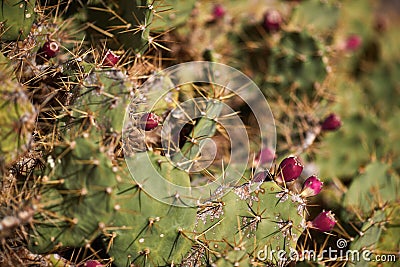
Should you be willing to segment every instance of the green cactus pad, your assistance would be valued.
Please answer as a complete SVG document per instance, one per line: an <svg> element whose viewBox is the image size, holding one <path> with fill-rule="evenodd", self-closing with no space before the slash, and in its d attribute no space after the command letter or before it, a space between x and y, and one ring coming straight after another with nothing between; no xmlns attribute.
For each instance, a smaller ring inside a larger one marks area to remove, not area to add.
<svg viewBox="0 0 400 267"><path fill-rule="evenodd" d="M343 118L343 125L338 132L330 133L325 136L319 148L327 152L319 154L316 161L321 170L321 177L339 177L344 180L356 174L358 168L363 165L368 163L372 155L375 151L374 144L375 140L379 140L383 133L380 127L376 117L371 116L367 116L367 114L354 114ZM351 148L352 153L348 153L348 148ZM363 131L358 130L363 128Z"/></svg>
<svg viewBox="0 0 400 267"><path fill-rule="evenodd" d="M21 39L25 39L29 33L36 16L36 14L34 10L36 1L32 0L27 0L23 1L19 0L1 0L0 21L0 40L13 41Z"/></svg>
<svg viewBox="0 0 400 267"><path fill-rule="evenodd" d="M148 49L149 43L150 26L152 22L153 18L153 10L152 5L153 1L145 0L137 0L133 1L129 0L119 1L122 18L123 17L126 20L131 24L131 28L125 33L118 33L118 39L127 47L133 48L134 51L138 53L143 53Z"/></svg>
<svg viewBox="0 0 400 267"><path fill-rule="evenodd" d="M85 18L96 32L93 38L98 38L96 34L100 33L109 40L113 40L113 42L108 41L108 46L115 49L118 49L122 47L127 50L133 50L134 53L142 54L148 49L150 41L150 29L156 7L153 6L153 1L143 0L123 0L117 2L99 3L93 2L94 5L88 6L86 10L87 14L87 18Z"/></svg>
<svg viewBox="0 0 400 267"><path fill-rule="evenodd" d="M278 259L277 253L281 250L289 253L296 248L297 239L303 231L305 226L304 211L304 203L302 199L283 189L274 182L265 182L254 193L250 193L250 185L246 183L235 188L219 200L213 201L200 206L198 213L199 222L195 231L197 235L195 239L206 245L211 252L217 257L228 259L232 256L230 251L241 248L247 253L249 258L264 264L278 264L279 261L286 262L286 259Z"/></svg>
<svg viewBox="0 0 400 267"><path fill-rule="evenodd" d="M154 17L154 21L151 26L152 30L157 31L164 31L174 27L178 27L184 25L189 18L195 6L196 0L171 0L163 2L157 3L155 5L160 7L155 7L160 10L169 10L166 12L161 16Z"/></svg>
<svg viewBox="0 0 400 267"><path fill-rule="evenodd" d="M79 95L73 105L74 116L78 118L82 116L82 112L86 113L93 117L97 126L103 134L107 132L121 132L122 130L123 119L127 105L128 106L130 94L133 89L133 85L127 78L125 74L118 70L101 69L97 69L90 72L88 76L84 79L83 86L80 88Z"/></svg>
<svg viewBox="0 0 400 267"><path fill-rule="evenodd" d="M213 266L222 267L242 266L244 267L251 266L250 260L248 255L245 250L241 250L240 248L236 247L231 249L233 250L228 252L222 257L217 259L213 265Z"/></svg>
<svg viewBox="0 0 400 267"><path fill-rule="evenodd" d="M201 155L201 148L206 141L207 143L207 138L213 137L216 131L217 124L216 120L220 114L223 107L223 103L218 101L213 101L206 103L205 111L205 115L197 122L190 134L188 139L180 150L180 153L175 155L173 158L173 162L180 162L183 169L188 170L194 170L196 167L195 159L202 160ZM196 106L201 104L193 102L192 104L194 110L196 110ZM200 113L200 110L196 111ZM194 142L191 140L195 140Z"/></svg>
<svg viewBox="0 0 400 267"><path fill-rule="evenodd" d="M123 267L132 264L140 266L162 266L173 263L178 263L192 246L192 242L187 236L195 223L196 209L187 207L178 207L166 204L154 198L146 193L146 188L158 185L153 183L140 185L135 183L133 179L127 176L122 178L119 188L117 202L120 208L114 217L113 221L111 234L115 236L110 242L110 247L109 254L114 258L114 264L119 267ZM137 175L149 175L149 168L154 168L159 172L171 183L183 186L190 187L190 182L189 175L183 171L177 169L167 162L165 158L151 153L144 152L136 155L138 157L149 156L154 166L146 166L142 164L133 167L142 169L142 171L134 174ZM176 201L182 201L175 194L175 192L169 192L170 200L166 199L161 199L172 203ZM168 188L162 188L159 190L164 190L163 195L168 194ZM140 160L134 162L140 163Z"/></svg>
<svg viewBox="0 0 400 267"><path fill-rule="evenodd" d="M385 211L379 210L374 213L370 219L363 224L361 230L363 234L359 236L351 243L350 250L354 250L359 251L362 256L358 259L357 258L353 259L349 259L353 266L366 266L366 265L370 266L367 261L364 257L363 251L366 250L372 251L369 255L372 261L375 256L372 252L376 248L376 244L377 244L384 229L384 226L386 219Z"/></svg>
<svg viewBox="0 0 400 267"><path fill-rule="evenodd" d="M293 12L290 23L292 23L298 27L305 28L309 30L321 32L326 31L332 30L336 25L338 21L340 10L337 3L333 1L329 3L328 1L324 2L319 0L310 0L308 1L303 1L296 6Z"/></svg>
<svg viewBox="0 0 400 267"><path fill-rule="evenodd" d="M29 100L23 88L17 81L10 78L8 70L0 70L0 166L4 163L7 164L14 160L28 148L36 117L36 112L34 107Z"/></svg>
<svg viewBox="0 0 400 267"><path fill-rule="evenodd" d="M374 209L381 206L385 203L396 201L397 193L400 189L400 185L398 176L389 171L390 166L380 162L374 162L366 166L365 172L354 179L348 191L347 191L343 200L343 206L348 210L343 214L346 219L354 219L358 217L365 217L369 216L369 212Z"/></svg>
<svg viewBox="0 0 400 267"><path fill-rule="evenodd" d="M327 66L323 58L324 51L322 43L305 31L301 32L294 31L290 32L284 32L278 44L272 48L268 63L268 72L265 78L267 79L267 90L276 90L281 93L286 92L292 87L302 95L307 95L311 97L315 95L315 84L324 82L327 72Z"/></svg>
<svg viewBox="0 0 400 267"><path fill-rule="evenodd" d="M48 179L43 181L44 185L40 192L40 202L38 212L35 216L36 223L32 230L29 245L30 249L37 253L45 253L53 250L57 247L77 247L85 245L98 236L105 225L112 219L115 209L114 196L117 183L117 174L113 171L111 162L104 154L100 152L97 144L87 138L79 138L70 142L70 146L57 147L53 157L55 166L48 175Z"/></svg>

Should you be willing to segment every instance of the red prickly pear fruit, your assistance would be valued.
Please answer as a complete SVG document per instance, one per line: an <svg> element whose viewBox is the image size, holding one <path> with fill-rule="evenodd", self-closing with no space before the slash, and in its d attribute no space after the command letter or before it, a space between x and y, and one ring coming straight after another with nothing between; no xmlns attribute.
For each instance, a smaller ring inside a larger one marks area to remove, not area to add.
<svg viewBox="0 0 400 267"><path fill-rule="evenodd" d="M86 260L85 266L88 267L101 267L105 265L103 265L99 262L96 260L88 260L87 262Z"/></svg>
<svg viewBox="0 0 400 267"><path fill-rule="evenodd" d="M304 197L309 197L314 196L320 193L321 189L322 191L323 182L320 181L317 176L313 175L306 179L306 180L303 185L303 188L301 194Z"/></svg>
<svg viewBox="0 0 400 267"><path fill-rule="evenodd" d="M336 220L333 213L330 211L324 211L322 212L314 218L314 220L310 222L308 222L308 226L323 232L331 231L334 227L337 221Z"/></svg>
<svg viewBox="0 0 400 267"><path fill-rule="evenodd" d="M296 179L301 175L303 168L303 166L297 157L291 156L286 158L280 163L280 164L278 168L278 177L286 182L288 182L292 181Z"/></svg>
<svg viewBox="0 0 400 267"><path fill-rule="evenodd" d="M215 4L212 11L212 15L214 19L219 19L224 17L226 13L226 11L224 7L220 4L216 4L216 6Z"/></svg>
<svg viewBox="0 0 400 267"><path fill-rule="evenodd" d="M59 50L59 46L57 42L53 41L46 41L42 47L41 50L44 57L48 59L51 58L55 57L58 54Z"/></svg>
<svg viewBox="0 0 400 267"><path fill-rule="evenodd" d="M321 129L324 131L333 131L338 130L341 126L342 125L341 118L337 115L332 113L327 117L324 120L321 124Z"/></svg>
<svg viewBox="0 0 400 267"><path fill-rule="evenodd" d="M281 14L276 10L270 10L264 13L263 21L263 25L264 29L268 32L276 32L280 30L283 20Z"/></svg>
<svg viewBox="0 0 400 267"><path fill-rule="evenodd" d="M108 67L114 67L118 62L120 58L121 57L116 55L110 50L109 49L104 57L102 65Z"/></svg>
<svg viewBox="0 0 400 267"><path fill-rule="evenodd" d="M155 128L159 125L159 118L156 114L152 113L146 113L141 116L140 121L139 123L141 128L146 131L149 131Z"/></svg>
<svg viewBox="0 0 400 267"><path fill-rule="evenodd" d="M257 165L259 164L262 165L272 163L276 157L274 150L273 150L270 148L265 148L261 150L260 150L255 159L255 162L253 162Z"/></svg>
<svg viewBox="0 0 400 267"><path fill-rule="evenodd" d="M362 43L362 39L359 35L353 34L354 35L350 35L346 40L345 47L346 50L351 51L356 51L360 47Z"/></svg>

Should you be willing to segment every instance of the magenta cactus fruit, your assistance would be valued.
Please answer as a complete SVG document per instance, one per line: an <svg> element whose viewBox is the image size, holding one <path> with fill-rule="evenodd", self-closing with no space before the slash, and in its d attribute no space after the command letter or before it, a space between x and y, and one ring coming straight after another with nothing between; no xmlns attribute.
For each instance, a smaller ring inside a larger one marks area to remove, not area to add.
<svg viewBox="0 0 400 267"><path fill-rule="evenodd" d="M46 42L45 42L41 50L43 54L44 57L48 59L51 58L55 57L58 53L59 51L59 46L57 42L53 41L48 41Z"/></svg>
<svg viewBox="0 0 400 267"><path fill-rule="evenodd" d="M109 49L104 57L102 65L104 66L111 67L115 66L118 62L120 57L116 55L110 50Z"/></svg>
<svg viewBox="0 0 400 267"><path fill-rule="evenodd" d="M214 19L219 19L224 17L226 13L226 11L224 7L220 4L216 4L216 6L215 4L212 11L212 15Z"/></svg>
<svg viewBox="0 0 400 267"><path fill-rule="evenodd" d="M152 113L146 113L142 115L139 122L140 126L143 130L148 131L152 130L158 126L159 124L159 118L156 114Z"/></svg>
<svg viewBox="0 0 400 267"><path fill-rule="evenodd" d="M286 182L288 182L292 181L296 179L301 175L303 168L303 166L297 157L293 156L292 156L285 158L280 164L278 168L278 177Z"/></svg>
<svg viewBox="0 0 400 267"><path fill-rule="evenodd" d="M269 32L275 32L279 30L280 30L283 20L281 14L276 10L270 10L264 13L263 24L264 29Z"/></svg>
<svg viewBox="0 0 400 267"><path fill-rule="evenodd" d="M333 213L330 211L324 211L322 212L314 218L314 220L308 223L309 226L320 231L324 232L331 231L334 227L336 223L336 220Z"/></svg>
<svg viewBox="0 0 400 267"><path fill-rule="evenodd" d="M351 51L355 51L360 47L362 43L362 39L359 35L353 34L354 35L350 35L346 40L345 46L346 50Z"/></svg>
<svg viewBox="0 0 400 267"><path fill-rule="evenodd" d="M310 197L319 194L322 189L323 185L323 182L320 181L317 176L313 175L306 179L306 180L303 185L303 188L301 194L304 197Z"/></svg>
<svg viewBox="0 0 400 267"><path fill-rule="evenodd" d="M85 264L86 267L100 267L105 266L103 265L99 262L96 260L88 260Z"/></svg>
<svg viewBox="0 0 400 267"><path fill-rule="evenodd" d="M321 124L321 129L324 131L334 131L340 128L342 124L340 117L337 115L332 113L327 117L324 120Z"/></svg>
<svg viewBox="0 0 400 267"><path fill-rule="evenodd" d="M275 152L270 148L265 148L261 150L260 151L257 155L254 162L257 166L258 164L261 165L268 164L272 162L273 162L276 157Z"/></svg>

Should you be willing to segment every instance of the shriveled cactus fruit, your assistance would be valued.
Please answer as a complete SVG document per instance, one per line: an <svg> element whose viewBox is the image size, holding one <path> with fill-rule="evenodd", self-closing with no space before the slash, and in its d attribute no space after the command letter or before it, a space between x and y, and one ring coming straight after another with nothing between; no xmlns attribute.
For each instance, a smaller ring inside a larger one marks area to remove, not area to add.
<svg viewBox="0 0 400 267"><path fill-rule="evenodd" d="M32 0L2 0L0 4L1 4L0 15L0 39L2 40L11 41L22 40L26 38L30 31L36 16L35 9L34 11L36 1Z"/></svg>
<svg viewBox="0 0 400 267"><path fill-rule="evenodd" d="M151 187L158 186L153 183L151 184L136 184L133 179L128 176L123 176L121 182L118 186L118 196L116 201L120 207L112 222L112 231L109 233L114 236L112 240L109 240L110 244L109 254L114 258L114 263L118 266L126 266L130 264L141 266L160 266L180 262L192 245L192 241L187 237L195 222L196 212L195 208L183 207L177 207L172 205L168 205L152 197L145 192L147 187ZM180 186L190 187L190 182L189 175L185 172L174 167L162 156L156 155L150 152L145 152L136 154L137 159L132 163L137 163L134 167L142 170L135 174L142 176L141 178L145 180L149 168L155 168L167 181ZM176 201L182 201L173 189L174 188L158 188L165 191L161 195L170 195L170 198L160 199L173 204ZM153 166L147 166L140 163L142 157L150 157Z"/></svg>
<svg viewBox="0 0 400 267"><path fill-rule="evenodd" d="M30 234L29 249L37 253L46 253L58 247L75 247L84 246L98 236L104 226L108 224L113 217L115 209L115 194L117 182L117 175L113 170L111 162L99 149L98 145L89 137L76 139L56 148L49 161L54 165L43 179L44 186L40 189L40 199L38 205L38 212L35 216L36 223Z"/></svg>

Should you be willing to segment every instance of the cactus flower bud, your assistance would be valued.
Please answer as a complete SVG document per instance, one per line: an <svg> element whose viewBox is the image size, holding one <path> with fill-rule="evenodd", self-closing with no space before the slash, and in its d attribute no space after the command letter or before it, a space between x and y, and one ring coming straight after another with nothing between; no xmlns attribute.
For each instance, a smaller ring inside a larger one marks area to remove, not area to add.
<svg viewBox="0 0 400 267"><path fill-rule="evenodd" d="M276 157L276 156L273 150L269 148L265 148L261 150L256 157L254 162L257 166L259 164L261 165L268 164L272 162L273 162Z"/></svg>
<svg viewBox="0 0 400 267"><path fill-rule="evenodd" d="M266 31L271 32L275 32L279 30L280 30L282 22L282 17L280 13L278 11L274 10L271 10L264 13L263 26Z"/></svg>
<svg viewBox="0 0 400 267"><path fill-rule="evenodd" d="M88 260L87 262L86 260L85 266L88 267L102 267L103 265L96 260Z"/></svg>
<svg viewBox="0 0 400 267"><path fill-rule="evenodd" d="M141 128L146 131L149 131L157 127L159 123L159 118L156 114L152 113L146 113L142 115L142 116L139 123Z"/></svg>
<svg viewBox="0 0 400 267"><path fill-rule="evenodd" d="M104 66L111 67L115 66L118 62L120 57L116 55L110 50L108 50L103 60L103 61L102 65Z"/></svg>
<svg viewBox="0 0 400 267"><path fill-rule="evenodd" d="M340 117L337 115L332 113L327 117L324 120L321 124L321 129L324 131L334 131L340 128L342 124Z"/></svg>
<svg viewBox="0 0 400 267"><path fill-rule="evenodd" d="M330 211L324 211L318 215L316 216L313 221L309 222L308 223L309 226L323 232L331 231L334 227L336 223L336 220L333 213Z"/></svg>
<svg viewBox="0 0 400 267"><path fill-rule="evenodd" d="M345 49L349 51L355 51L361 46L362 42L362 40L360 36L358 35L352 35L348 37L345 44Z"/></svg>
<svg viewBox="0 0 400 267"><path fill-rule="evenodd" d="M317 176L313 175L306 179L306 180L303 185L303 190L302 188L301 196L305 197L309 197L317 195L322 190L323 182L320 181Z"/></svg>
<svg viewBox="0 0 400 267"><path fill-rule="evenodd" d="M47 59L55 57L58 54L59 50L59 46L57 42L53 41L49 41L45 42L42 48L43 57L47 58Z"/></svg>
<svg viewBox="0 0 400 267"><path fill-rule="evenodd" d="M214 19L219 19L224 17L226 12L224 7L220 4L216 4L213 8L212 14Z"/></svg>
<svg viewBox="0 0 400 267"><path fill-rule="evenodd" d="M303 168L303 166L297 157L292 156L284 159L280 164L278 168L278 177L282 179L282 177L285 182L289 182L292 181L296 179L301 175Z"/></svg>

